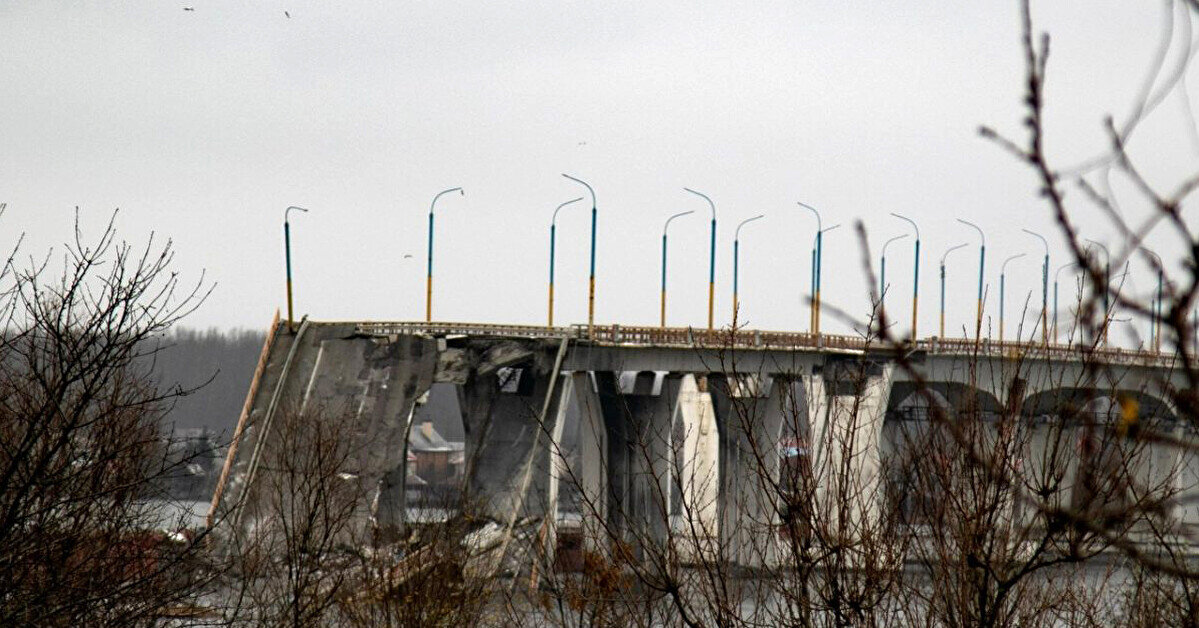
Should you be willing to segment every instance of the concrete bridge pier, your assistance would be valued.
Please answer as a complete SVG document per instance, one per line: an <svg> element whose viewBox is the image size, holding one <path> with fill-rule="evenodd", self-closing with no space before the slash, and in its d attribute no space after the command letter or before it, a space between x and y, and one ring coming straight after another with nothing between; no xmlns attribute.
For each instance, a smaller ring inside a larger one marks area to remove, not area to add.
<svg viewBox="0 0 1199 628"><path fill-rule="evenodd" d="M892 382L894 364L860 360L850 361L827 361L820 374L814 373L809 382L809 407L815 411L810 420L813 437L813 472L816 489L815 517L832 533L851 543L860 539L877 520L883 501L881 477L880 438Z"/></svg>
<svg viewBox="0 0 1199 628"><path fill-rule="evenodd" d="M611 467L610 453L613 436L611 432L617 427L610 422L604 410L604 398L618 393L614 374L610 372L590 373L572 373L574 397L579 411L579 419L577 443L577 467L571 475L578 487L582 524L583 549L588 552L603 553L611 529L609 520L610 504L609 496L612 479L609 474Z"/></svg>
<svg viewBox="0 0 1199 628"><path fill-rule="evenodd" d="M681 387L682 375L668 373L663 376L658 395L652 397L642 386L647 382L643 379L633 388L642 404L635 410L633 423L636 435L631 463L631 502L637 541L652 545L659 551L668 546L670 536L671 502L672 419Z"/></svg>
<svg viewBox="0 0 1199 628"><path fill-rule="evenodd" d="M415 408L421 398L432 386L437 362L436 344L428 339L410 336L400 336L385 342L372 339L357 339L352 343L322 337L314 346L316 351L307 351L289 367L309 376L296 378L294 395L300 400L299 414L323 421L322 413L348 412L349 408L338 409L340 397L346 389L359 394L352 431L347 434L355 449L355 462L363 488L373 497L375 525L381 542L392 538L404 525L407 498L405 484L407 441ZM271 412L280 410L272 406ZM293 455L306 455L304 451Z"/></svg>
<svg viewBox="0 0 1199 628"><path fill-rule="evenodd" d="M608 436L609 530L639 560L649 560L666 546L669 520L670 434L670 418L678 388L678 377L666 377L659 395L653 395L657 376L652 370L635 373L630 386L618 388L615 381L597 373L597 383L601 383L600 396Z"/></svg>
<svg viewBox="0 0 1199 628"><path fill-rule="evenodd" d="M543 347L515 366L472 370L458 389L465 436L465 507L477 514L505 524L512 520L552 518L550 486L552 459L550 444L562 413L562 377L555 372L553 352Z"/></svg>
<svg viewBox="0 0 1199 628"><path fill-rule="evenodd" d="M720 469L720 519L722 556L725 561L744 566L759 567L777 563L777 540L778 508L780 501L780 442L785 420L796 412L797 382L792 378L780 374L769 382L762 376L718 378L713 390L721 436Z"/></svg>
<svg viewBox="0 0 1199 628"><path fill-rule="evenodd" d="M720 441L715 409L706 378L687 373L680 378L678 398L671 419L672 438L671 475L672 492L677 491L680 498L671 500L671 538L678 556L684 562L695 562L714 559L717 555L719 535Z"/></svg>
<svg viewBox="0 0 1199 628"><path fill-rule="evenodd" d="M639 554L644 554L643 543L652 538L665 539L665 520L662 495L668 473L669 447L669 416L661 407L660 398L651 394L656 373L644 372L635 376L632 392L622 394L618 376L614 371L571 374L573 395L579 411L577 467L565 475L578 484L583 522L583 544L586 551L607 554L610 541L619 540ZM655 483L654 477L662 478L661 486Z"/></svg>
<svg viewBox="0 0 1199 628"><path fill-rule="evenodd" d="M560 449L552 481L556 498L564 481L577 483L580 495L584 550L606 556L612 549L611 542L618 541L640 559L649 560L666 549L672 535L684 539L682 546L711 546L717 529L715 515L717 482L716 467L717 441L713 408L709 395L699 393L695 375L666 374L658 395L653 394L656 373L638 372L628 393L622 393L616 372L569 373L570 390L579 411L577 450L573 469L564 457L570 453ZM692 530L703 530L697 537Z"/></svg>

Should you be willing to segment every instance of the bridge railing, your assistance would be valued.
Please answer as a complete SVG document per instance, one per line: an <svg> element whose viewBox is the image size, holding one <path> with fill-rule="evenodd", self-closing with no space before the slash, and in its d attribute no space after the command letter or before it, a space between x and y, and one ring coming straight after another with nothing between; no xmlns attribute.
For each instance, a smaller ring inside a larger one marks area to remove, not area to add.
<svg viewBox="0 0 1199 628"><path fill-rule="evenodd" d="M566 336L575 337L575 330L569 327L556 327L475 323L437 322L364 322L356 324L356 332L362 335L379 336L411 334L423 334L439 336L463 335L541 338L558 338Z"/></svg>
<svg viewBox="0 0 1199 628"><path fill-rule="evenodd" d="M375 336L409 334L544 338L572 338L607 344L654 346L753 349L804 349L861 351L870 348L870 343L860 336L738 329L734 331L727 328L711 330L701 328L609 325L558 327L449 322L363 322L356 325L356 333ZM1117 348L1093 348L1077 345L1014 341L999 342L990 339L944 338L918 339L913 348L935 354L952 354L1010 358L1029 357L1074 360L1089 356L1107 363L1137 363L1168 364L1174 359L1173 355L1141 350ZM883 346L876 341L874 347Z"/></svg>
<svg viewBox="0 0 1199 628"><path fill-rule="evenodd" d="M1153 363L1168 364L1176 358L1171 354L1135 349L1128 349L1117 347L1091 347L1083 345L1016 341L1000 342L985 338L980 339L950 338L930 338L921 340L916 343L917 348L936 354L977 354L989 357L1019 358L1024 356L1042 358L1076 360L1084 356L1091 356L1107 363Z"/></svg>

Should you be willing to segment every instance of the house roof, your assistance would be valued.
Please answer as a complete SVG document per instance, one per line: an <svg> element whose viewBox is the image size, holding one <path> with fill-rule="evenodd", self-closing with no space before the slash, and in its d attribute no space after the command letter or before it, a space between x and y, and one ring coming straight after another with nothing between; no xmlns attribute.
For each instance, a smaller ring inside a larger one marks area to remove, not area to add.
<svg viewBox="0 0 1199 628"><path fill-rule="evenodd" d="M432 422L426 421L414 427L409 433L409 450L415 452L447 452L462 451L465 443L447 441L435 429Z"/></svg>

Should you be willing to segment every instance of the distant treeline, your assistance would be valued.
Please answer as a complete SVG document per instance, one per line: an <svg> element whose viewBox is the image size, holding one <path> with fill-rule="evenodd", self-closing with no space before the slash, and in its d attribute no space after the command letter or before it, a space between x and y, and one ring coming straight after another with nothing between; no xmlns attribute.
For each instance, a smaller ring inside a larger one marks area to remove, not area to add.
<svg viewBox="0 0 1199 628"><path fill-rule="evenodd" d="M168 429L188 429L203 428L227 438L236 426L265 338L265 330L223 330L212 328L205 331L183 328L174 330L161 339L155 357L154 371L159 389L178 387L196 391L178 399L166 418Z"/></svg>

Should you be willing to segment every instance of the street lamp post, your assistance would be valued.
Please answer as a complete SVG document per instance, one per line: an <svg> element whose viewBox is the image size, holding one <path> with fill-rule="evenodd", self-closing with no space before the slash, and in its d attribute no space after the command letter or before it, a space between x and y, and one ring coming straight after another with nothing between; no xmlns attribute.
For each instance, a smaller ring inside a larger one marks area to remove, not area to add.
<svg viewBox="0 0 1199 628"><path fill-rule="evenodd" d="M1006 265L1013 260L1023 257L1026 254L1022 253L1007 257L1001 265L999 300L999 341L1001 345L1004 340L1005 281Z"/></svg>
<svg viewBox="0 0 1199 628"><path fill-rule="evenodd" d="M665 221L662 238L661 284L660 319L660 327L666 328L666 306L667 264L667 232L669 225L674 219L694 213L693 210L677 213L671 216Z"/></svg>
<svg viewBox="0 0 1199 628"><path fill-rule="evenodd" d="M709 204L711 211L709 273L708 326L708 330L712 331L714 327L714 289L715 267L716 235L716 212L714 203L707 195L690 188L684 186L684 190L701 197Z"/></svg>
<svg viewBox="0 0 1199 628"><path fill-rule="evenodd" d="M985 241L985 234L982 229L975 224L971 222L958 218L958 222L974 228L980 234L980 247L977 300L976 321L976 343L981 335L981 328L983 308L983 300L985 257L986 248Z"/></svg>
<svg viewBox="0 0 1199 628"><path fill-rule="evenodd" d="M290 211L295 210L306 213L310 210L301 207L293 206L289 206L285 211L285 222L284 226L285 240L286 285L287 306L288 314L287 324L289 332L294 332L293 307L293 294L291 265L290 242L290 234L289 217Z"/></svg>
<svg viewBox="0 0 1199 628"><path fill-rule="evenodd" d="M594 320L595 288L596 244L597 210L596 196L592 187L584 181L570 175L563 173L564 177L580 184L587 188L592 200L591 221L589 279L588 316L588 338L593 337Z"/></svg>
<svg viewBox="0 0 1199 628"><path fill-rule="evenodd" d="M1054 279L1053 302L1053 341L1056 345L1059 339L1058 330L1058 281L1061 271L1067 268L1077 265L1077 262L1070 262L1059 267L1055 272Z"/></svg>
<svg viewBox="0 0 1199 628"><path fill-rule="evenodd" d="M1042 267L1042 299L1041 322L1043 345L1048 347L1048 322L1047 318L1048 300L1048 272L1050 260L1048 242L1042 235L1025 228L1022 231L1037 238L1042 242L1044 249L1044 255Z"/></svg>
<svg viewBox="0 0 1199 628"><path fill-rule="evenodd" d="M1162 299L1164 275L1164 268L1160 256L1147 248L1141 247L1145 252L1154 258L1157 272L1157 285L1153 304L1151 310L1151 341L1154 353L1160 353L1161 339L1161 319Z"/></svg>
<svg viewBox="0 0 1199 628"><path fill-rule="evenodd" d="M913 342L918 338L917 331L918 298L919 288L920 245L920 236L919 229L915 222L908 217L892 212L892 216L907 222L915 229L914 262L914 276L912 306L912 320L911 335Z"/></svg>
<svg viewBox="0 0 1199 628"><path fill-rule="evenodd" d="M811 211L817 220L817 229L813 260L814 275L811 312L812 318L811 329L814 334L820 334L821 298L822 278L822 255L823 233L836 227L831 227L826 230L822 228L822 221L819 211L815 208L802 202L797 202L798 205Z"/></svg>
<svg viewBox="0 0 1199 628"><path fill-rule="evenodd" d="M1110 253L1105 245L1094 240L1088 239L1085 241L1096 246L1103 250L1105 258L1104 273L1103 300L1104 318L1102 326L1102 343L1106 349L1108 342L1108 334L1110 310L1110 297L1109 297L1111 277L1110 272Z"/></svg>
<svg viewBox="0 0 1199 628"><path fill-rule="evenodd" d="M763 218L765 215L758 215L751 218L746 219L740 222L735 230L734 249L733 299L733 320L736 321L738 314L739 301L738 294L739 260L739 233L742 227L750 222Z"/></svg>
<svg viewBox="0 0 1199 628"><path fill-rule="evenodd" d="M428 220L428 236L427 269L426 312L426 322L431 321L432 286L433 278L434 212L435 206L438 199L442 196L456 191L463 195L465 194L461 187L455 187L438 193L433 199L431 203Z"/></svg>
<svg viewBox="0 0 1199 628"><path fill-rule="evenodd" d="M815 303L817 265L816 238L814 237L810 258L810 290L809 292L811 299L809 307L809 334L815 334L815 314L816 316Z"/></svg>
<svg viewBox="0 0 1199 628"><path fill-rule="evenodd" d="M880 263L879 305L880 309L885 309L885 296L887 291L886 274L886 252L889 245L896 241L906 238L909 234L901 234L901 235L890 238L884 244L881 250Z"/></svg>
<svg viewBox="0 0 1199 628"><path fill-rule="evenodd" d="M559 211L564 207L578 201L583 200L583 196L559 204L553 213L551 225L550 238L549 263L548 304L548 318L547 327L553 327L554 311L554 295L555 261L556 219Z"/></svg>
<svg viewBox="0 0 1199 628"><path fill-rule="evenodd" d="M941 259L940 264L940 313L939 338L945 338L945 307L946 285L946 260L949 254L956 250L967 246L967 242L953 246L946 250Z"/></svg>
<svg viewBox="0 0 1199 628"><path fill-rule="evenodd" d="M821 309L820 296L822 280L822 246L824 234L831 232L840 227L840 223L827 228L819 229L813 239L812 252L812 290L814 305L810 322L810 332L814 329L813 333L820 334L820 322L819 318Z"/></svg>

